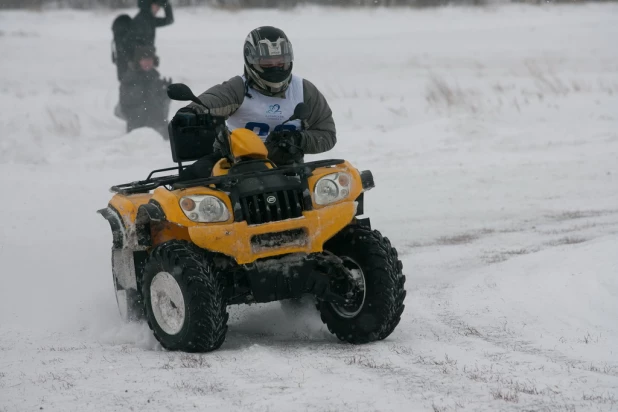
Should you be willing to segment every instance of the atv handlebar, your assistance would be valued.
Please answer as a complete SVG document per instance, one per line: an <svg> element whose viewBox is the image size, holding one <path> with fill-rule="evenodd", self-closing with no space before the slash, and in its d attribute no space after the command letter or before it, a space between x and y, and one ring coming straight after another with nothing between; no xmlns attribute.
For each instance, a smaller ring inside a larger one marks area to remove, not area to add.
<svg viewBox="0 0 618 412"><path fill-rule="evenodd" d="M178 167L172 167L164 169L158 169L151 172L145 180L122 184L111 186L110 192L126 195L148 192L162 186L172 186L173 189L179 189L200 186L207 186L212 184L223 186L233 186L242 178L250 177L255 174L260 176L274 174L282 174L293 173L305 178L311 176L314 169L322 167L336 166L346 162L342 159L327 159L290 166L278 167L264 171L242 173L242 174L204 178L181 182L178 175L172 175L152 178L153 174L164 171L178 170Z"/></svg>

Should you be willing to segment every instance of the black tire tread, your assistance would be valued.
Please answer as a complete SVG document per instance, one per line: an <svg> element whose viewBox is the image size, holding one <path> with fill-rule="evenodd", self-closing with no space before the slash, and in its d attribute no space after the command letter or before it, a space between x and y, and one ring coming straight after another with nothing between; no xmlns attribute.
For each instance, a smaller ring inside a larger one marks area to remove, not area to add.
<svg viewBox="0 0 618 412"><path fill-rule="evenodd" d="M163 347L169 350L180 350L188 352L208 352L218 349L223 343L226 337L228 316L223 282L221 276L215 268L208 253L187 241L171 240L155 247L146 263L144 271L143 293L147 314L148 324L157 339ZM183 337L178 343L170 339L153 325L155 321L150 309L150 291L146 290L151 281L146 281L146 276L152 277L166 267L174 271L173 275L185 285L188 294L185 298L185 302L189 324Z"/></svg>
<svg viewBox="0 0 618 412"><path fill-rule="evenodd" d="M321 318L331 332L341 340L355 344L361 344L384 339L390 335L399 323L405 307L404 302L406 295L404 285L406 279L402 272L403 265L398 258L398 253L389 240L376 230L372 230L350 225L327 243L325 249L334 252L343 246L352 244L358 247L358 242L363 242L364 246L362 253L366 256L365 260L368 264L362 269L365 273L366 281L374 290L374 297L373 302L366 301L365 305L371 304L377 306L381 320L375 329L370 331L364 331L352 325L346 325L331 314L327 303L322 302L317 306L321 313ZM356 318L347 321L352 324Z"/></svg>

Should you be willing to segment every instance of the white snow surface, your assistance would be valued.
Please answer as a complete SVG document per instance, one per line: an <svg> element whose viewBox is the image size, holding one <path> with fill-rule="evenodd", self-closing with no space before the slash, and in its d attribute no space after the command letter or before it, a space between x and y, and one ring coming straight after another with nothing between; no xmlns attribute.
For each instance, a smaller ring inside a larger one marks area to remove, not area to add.
<svg viewBox="0 0 618 412"><path fill-rule="evenodd" d="M425 411L601 411L618 409L618 4L589 4L471 8L364 10L305 8L286 11L221 11L203 8L177 10L175 25L157 31L162 74L187 83L197 92L242 72L242 43L250 28L270 24L287 30L296 50L295 72L315 82L331 104L339 131L336 149L314 158L340 157L374 173L377 187L366 195L366 210L374 227L390 238L399 251L407 278L406 308L399 326L388 339L359 347L342 343L329 333L310 304L284 312L279 303L230 308L229 334L220 351L193 355L163 351L144 325L122 325L117 312L110 271L111 234L107 222L94 212L108 204L110 185L144 178L151 169L172 165L169 147L153 130L143 129L125 135L123 123L111 114L118 97L115 69L110 60L111 21L118 12L0 12L0 262L0 411Z"/></svg>

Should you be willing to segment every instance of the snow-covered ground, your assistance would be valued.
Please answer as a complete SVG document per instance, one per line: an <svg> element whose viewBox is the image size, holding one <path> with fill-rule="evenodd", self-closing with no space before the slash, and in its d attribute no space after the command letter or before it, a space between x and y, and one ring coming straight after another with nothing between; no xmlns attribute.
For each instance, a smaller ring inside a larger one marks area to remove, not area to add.
<svg viewBox="0 0 618 412"><path fill-rule="evenodd" d="M309 8L292 11L223 12L205 8L176 11L176 24L157 32L162 74L201 90L241 72L241 47L248 30L267 23L285 28L295 45L297 73L309 78L324 92L334 111L339 141L335 149L322 157L343 157L374 173L378 188L368 193L366 208L374 226L393 240L403 260L408 293L402 322L387 340L359 347L341 343L328 333L309 304L297 313L283 313L278 303L231 309L229 337L219 351L198 356L162 351L144 325L122 325L116 311L110 269L111 236L108 225L95 211L107 205L110 185L143 178L151 169L171 165L170 149L153 130L138 130L128 136L111 112L118 96L115 72L108 56L113 12L1 12L0 21L0 411L385 411L589 411L618 409L618 31L618 4L592 4L576 6L519 6L417 10L346 10Z"/></svg>

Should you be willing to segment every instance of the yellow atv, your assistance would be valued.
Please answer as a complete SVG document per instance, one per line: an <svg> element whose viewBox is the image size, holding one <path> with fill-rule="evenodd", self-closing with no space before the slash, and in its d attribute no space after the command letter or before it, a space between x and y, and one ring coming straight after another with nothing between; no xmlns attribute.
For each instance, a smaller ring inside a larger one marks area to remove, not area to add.
<svg viewBox="0 0 618 412"><path fill-rule="evenodd" d="M268 160L265 146L256 134L246 129L227 130L224 119L207 113L187 115L185 123L169 128L172 157L177 167L155 170L144 180L112 187L113 196L107 208L97 211L108 220L113 233L112 270L118 305L122 317L128 321L146 319L157 340L167 349L191 352L207 352L219 348L224 341L227 329L227 305L295 299L307 293L315 295L322 320L339 339L355 344L384 339L394 331L404 310L405 280L397 253L388 240L370 227L369 219L358 218L363 214L363 193L374 186L371 171L359 171L346 161L334 159L277 167ZM183 163L212 153L214 140L224 149L224 157L214 167L211 177L183 182L177 174L155 177L159 173L184 169ZM176 84L168 87L169 98L201 103L186 85ZM290 120L307 118L307 107L301 102Z"/></svg>

